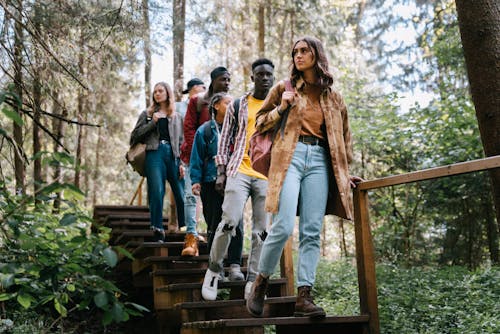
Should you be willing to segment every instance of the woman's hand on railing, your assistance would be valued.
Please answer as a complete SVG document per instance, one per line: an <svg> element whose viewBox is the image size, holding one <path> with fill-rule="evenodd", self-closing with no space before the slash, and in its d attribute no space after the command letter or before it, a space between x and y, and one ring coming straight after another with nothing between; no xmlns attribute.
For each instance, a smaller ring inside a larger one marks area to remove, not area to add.
<svg viewBox="0 0 500 334"><path fill-rule="evenodd" d="M365 180L360 177L356 176L349 176L349 181L351 189L352 188L356 188L357 184L364 181Z"/></svg>

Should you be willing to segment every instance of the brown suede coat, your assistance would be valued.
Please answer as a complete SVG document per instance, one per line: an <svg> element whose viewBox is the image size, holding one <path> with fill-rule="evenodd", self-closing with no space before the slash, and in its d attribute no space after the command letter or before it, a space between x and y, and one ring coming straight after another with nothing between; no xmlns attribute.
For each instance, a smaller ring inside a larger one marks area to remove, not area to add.
<svg viewBox="0 0 500 334"><path fill-rule="evenodd" d="M342 97L339 93L331 88L327 88L321 93L320 103L324 116L332 168L334 177L329 180L329 195L326 214L333 214L346 219L353 220L352 195L350 188L348 164L352 161L352 152L351 135L346 106ZM266 202L266 210L273 213L277 213L280 193L286 175L299 137L303 115L302 111L306 104L306 97L303 93L304 80L299 79L296 85L296 89L299 96L295 98L294 104L290 109L283 137L278 134L273 143L268 181L268 188ZM264 132L275 127L281 119L277 109L280 104L282 94L285 90L285 81L281 81L271 89L261 109L257 115L256 129L260 132Z"/></svg>

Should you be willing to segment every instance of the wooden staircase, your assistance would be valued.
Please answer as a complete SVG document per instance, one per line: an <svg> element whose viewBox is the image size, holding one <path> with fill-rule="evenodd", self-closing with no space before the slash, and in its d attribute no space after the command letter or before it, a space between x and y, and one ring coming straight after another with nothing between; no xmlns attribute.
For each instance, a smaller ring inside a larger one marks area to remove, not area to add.
<svg viewBox="0 0 500 334"><path fill-rule="evenodd" d="M179 232L167 234L165 243L151 241L153 235L149 228L149 212L146 206L109 206L101 205L94 208L94 221L96 225L103 225L112 229L109 244L123 248L133 255L133 260L121 255L116 271L122 282L129 280L130 288L150 292L140 294L147 306L154 308L154 319L157 325L153 332L191 334L205 333L216 334L263 334L266 326L275 326L276 334L314 333L365 334L370 332L369 315L349 316L329 316L319 320L293 316L295 300L293 282L293 270L290 240L282 256L281 267L281 277L270 280L263 318L252 318L247 311L243 297L245 282L223 282L219 284L219 301L204 301L201 296L201 288L204 275L208 265L208 251L206 243L199 243L200 257L180 257L185 233ZM246 273L247 256L244 256L242 270Z"/></svg>

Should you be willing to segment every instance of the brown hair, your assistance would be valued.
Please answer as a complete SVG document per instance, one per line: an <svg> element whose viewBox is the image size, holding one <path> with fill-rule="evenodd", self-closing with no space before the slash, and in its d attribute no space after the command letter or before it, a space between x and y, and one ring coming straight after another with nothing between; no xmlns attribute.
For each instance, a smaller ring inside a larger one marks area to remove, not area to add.
<svg viewBox="0 0 500 334"><path fill-rule="evenodd" d="M296 86L296 83L303 73L296 68L294 61L294 48L300 41L304 41L312 51L315 59L315 63L314 67L318 78L318 84L323 88L330 87L333 83L333 75L329 72L329 68L328 61L324 48L320 40L314 37L309 36L305 36L300 38L295 41L293 45L291 54L292 58L291 65L291 73L290 75L293 86Z"/></svg>
<svg viewBox="0 0 500 334"><path fill-rule="evenodd" d="M158 111L160 107L160 104L155 101L154 96L154 88L159 85L160 85L165 88L167 95L167 99L166 101L168 106L167 107L167 115L171 115L175 110L174 98L173 97L173 92L169 84L165 82L157 82L153 87L152 99L152 103L150 108L148 108L148 113L149 111L150 115L154 112Z"/></svg>

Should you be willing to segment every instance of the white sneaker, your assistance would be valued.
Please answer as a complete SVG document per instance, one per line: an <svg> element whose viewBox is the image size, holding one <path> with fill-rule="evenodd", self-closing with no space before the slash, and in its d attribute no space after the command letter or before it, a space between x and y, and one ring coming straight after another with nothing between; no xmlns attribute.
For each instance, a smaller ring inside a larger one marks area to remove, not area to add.
<svg viewBox="0 0 500 334"><path fill-rule="evenodd" d="M244 275L241 271L240 265L236 264L231 264L230 266L229 277L229 281L241 281L245 280L245 276Z"/></svg>
<svg viewBox="0 0 500 334"><path fill-rule="evenodd" d="M247 300L251 293L254 281L247 281L246 286L245 284L244 295L244 299Z"/></svg>
<svg viewBox="0 0 500 334"><path fill-rule="evenodd" d="M220 277L219 273L211 271L210 269L207 269L204 279L201 292L204 299L207 300L211 301L216 300L217 295L218 281Z"/></svg>

